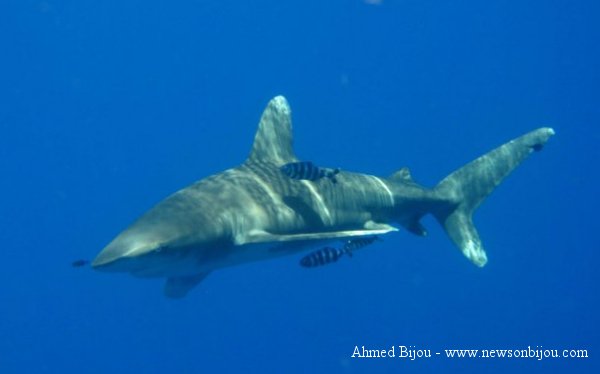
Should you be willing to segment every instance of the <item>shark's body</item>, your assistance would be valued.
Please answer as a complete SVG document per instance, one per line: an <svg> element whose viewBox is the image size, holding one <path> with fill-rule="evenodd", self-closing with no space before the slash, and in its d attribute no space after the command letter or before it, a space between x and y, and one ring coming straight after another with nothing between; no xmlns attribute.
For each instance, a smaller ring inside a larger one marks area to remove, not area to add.
<svg viewBox="0 0 600 374"><path fill-rule="evenodd" d="M431 213L438 219L452 240L471 261L479 266L485 265L487 258L471 219L472 213L487 195L522 161L534 150L539 150L554 132L547 127L533 131L499 147L446 177L433 189L424 188L411 180L408 169L404 168L387 178L343 171L336 174L336 184L327 178L312 181L292 179L279 170L283 165L298 161L292 150L291 112L285 99L280 96L271 100L261 119L250 157L240 166L201 180L163 200L115 238L93 261L93 267L100 270L129 272L141 277L167 277L165 292L168 297L182 297L214 269L291 254L324 245L329 242L389 233L398 230L389 223L398 223L413 233L424 236L426 232L418 221L425 215Z"/></svg>

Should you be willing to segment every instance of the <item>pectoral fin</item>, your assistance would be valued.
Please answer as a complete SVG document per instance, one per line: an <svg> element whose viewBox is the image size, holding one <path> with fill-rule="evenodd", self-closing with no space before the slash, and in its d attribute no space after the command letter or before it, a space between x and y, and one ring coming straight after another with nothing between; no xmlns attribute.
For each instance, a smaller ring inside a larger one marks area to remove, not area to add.
<svg viewBox="0 0 600 374"><path fill-rule="evenodd" d="M365 236L382 235L394 231L398 231L398 229L386 224L378 224L372 223L367 225L364 229L354 230L331 231L311 233L287 234L288 235L270 233L260 230L254 230L241 237L236 238L235 243L237 245L252 244L270 242L285 242L334 239L350 237L360 237Z"/></svg>

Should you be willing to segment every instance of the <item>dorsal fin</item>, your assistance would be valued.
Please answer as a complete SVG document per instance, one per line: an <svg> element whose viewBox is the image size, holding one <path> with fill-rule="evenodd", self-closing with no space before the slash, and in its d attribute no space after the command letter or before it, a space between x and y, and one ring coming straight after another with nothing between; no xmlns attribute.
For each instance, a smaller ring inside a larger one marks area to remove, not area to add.
<svg viewBox="0 0 600 374"><path fill-rule="evenodd" d="M404 167L397 171L388 178L391 180L401 182L405 182L414 183L414 182L411 176L410 171L407 167Z"/></svg>
<svg viewBox="0 0 600 374"><path fill-rule="evenodd" d="M282 165L286 163L297 161L292 148L292 133L291 110L287 101L283 96L277 96L270 101L263 113L256 133L252 150L248 159L249 162L272 162L278 165Z"/></svg>

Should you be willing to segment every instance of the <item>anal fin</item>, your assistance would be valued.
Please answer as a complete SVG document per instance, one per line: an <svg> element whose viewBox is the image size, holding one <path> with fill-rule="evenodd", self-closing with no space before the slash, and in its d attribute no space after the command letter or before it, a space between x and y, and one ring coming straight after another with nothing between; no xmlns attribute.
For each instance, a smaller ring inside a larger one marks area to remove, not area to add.
<svg viewBox="0 0 600 374"><path fill-rule="evenodd" d="M427 231L425 227L416 219L407 224L405 227L408 231L418 236L427 236Z"/></svg>

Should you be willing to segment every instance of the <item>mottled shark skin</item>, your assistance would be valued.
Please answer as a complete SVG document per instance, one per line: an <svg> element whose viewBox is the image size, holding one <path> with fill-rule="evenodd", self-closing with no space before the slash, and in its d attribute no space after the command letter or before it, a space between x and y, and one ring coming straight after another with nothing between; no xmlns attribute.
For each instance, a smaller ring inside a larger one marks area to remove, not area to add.
<svg viewBox="0 0 600 374"><path fill-rule="evenodd" d="M475 160L446 177L434 188L424 188L412 180L408 169L404 168L386 178L342 170L336 176L337 184L326 178L313 181L291 179L281 172L280 166L298 161L293 151L291 112L285 97L279 96L270 101L262 116L249 158L239 166L201 180L171 195L144 214L103 249L91 265L97 270L113 272L128 272L139 277L166 277L165 294L173 298L183 297L212 271L228 266L293 254L333 242L359 237L385 234L398 230L390 224L397 223L416 235L427 235L419 220L426 214L433 214L462 253L477 266L485 266L487 257L472 221L472 213L503 179L533 151L540 150L554 132L551 128L540 128L513 140Z"/></svg>

